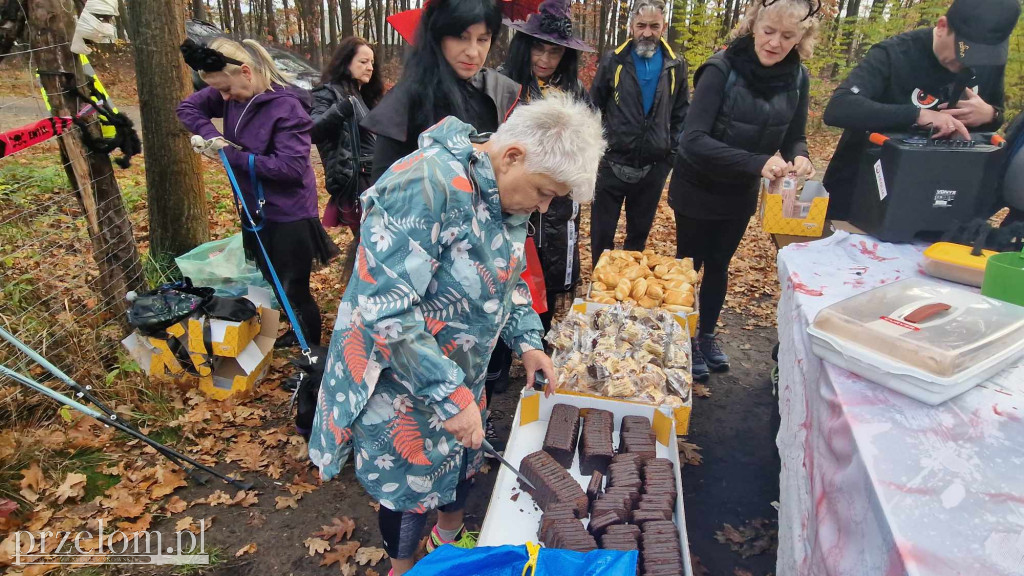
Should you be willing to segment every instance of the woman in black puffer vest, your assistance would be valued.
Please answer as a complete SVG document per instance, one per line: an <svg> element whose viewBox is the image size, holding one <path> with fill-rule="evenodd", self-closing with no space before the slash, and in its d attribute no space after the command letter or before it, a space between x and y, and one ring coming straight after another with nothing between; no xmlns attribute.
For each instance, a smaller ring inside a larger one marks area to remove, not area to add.
<svg viewBox="0 0 1024 576"><path fill-rule="evenodd" d="M371 46L362 38L350 37L342 40L322 75L322 84L312 92L314 101L311 116L313 120L312 141L317 147L324 167L326 187L331 197L325 210L323 224L327 227L346 226L352 231L353 239L346 252L342 276L346 280L353 268L355 248L358 244L361 213L359 195L372 184L370 180L375 143L374 134L359 127L359 123L380 100L383 93L383 84L374 64L374 53Z"/></svg>
<svg viewBox="0 0 1024 576"><path fill-rule="evenodd" d="M695 72L694 92L677 155L670 190L670 204L675 211L677 230L677 257L693 257L695 268L704 270L699 299L700 312L699 333L693 352L693 374L696 381L707 380L710 370L728 370L728 357L721 351L714 332L726 295L729 264L757 207L760 178L774 180L793 172L800 177L812 177L815 170L808 157L805 133L808 105L809 77L800 60L811 56L817 25L814 0L778 0L773 3L754 2L739 25L728 48L714 55Z"/></svg>

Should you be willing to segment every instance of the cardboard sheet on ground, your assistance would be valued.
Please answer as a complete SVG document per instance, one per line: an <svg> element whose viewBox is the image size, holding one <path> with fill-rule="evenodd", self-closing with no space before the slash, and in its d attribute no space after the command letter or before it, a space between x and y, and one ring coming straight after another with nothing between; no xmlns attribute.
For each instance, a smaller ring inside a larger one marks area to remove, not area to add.
<svg viewBox="0 0 1024 576"><path fill-rule="evenodd" d="M555 394L548 398L539 392L524 390L518 405L504 457L517 468L525 456L542 448L552 407L562 402L584 409L601 409L610 411L615 415L614 445L618 447L618 429L622 416L633 415L650 417L657 436L657 457L672 460L676 471L676 487L679 495L673 520L679 530L685 576L693 576L687 538L678 451L675 434L675 424L670 409L614 400L572 395ZM519 545L538 541L538 530L542 513L530 495L520 488L515 474L501 466L490 500L478 541L479 546ZM578 450L569 473L585 490L591 477L580 475Z"/></svg>

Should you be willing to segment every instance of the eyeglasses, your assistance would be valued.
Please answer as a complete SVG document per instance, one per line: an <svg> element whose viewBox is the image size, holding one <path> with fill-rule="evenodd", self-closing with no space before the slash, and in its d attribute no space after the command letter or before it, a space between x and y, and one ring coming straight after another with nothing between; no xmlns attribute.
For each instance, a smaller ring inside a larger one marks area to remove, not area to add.
<svg viewBox="0 0 1024 576"><path fill-rule="evenodd" d="M805 0L808 5L808 14L800 21L805 21L811 18L821 10L822 6L821 0ZM766 8L778 2L780 0L762 0L762 6Z"/></svg>
<svg viewBox="0 0 1024 576"><path fill-rule="evenodd" d="M558 58L565 54L565 47L558 45L547 45L540 43L534 43L530 50L534 55L554 58Z"/></svg>

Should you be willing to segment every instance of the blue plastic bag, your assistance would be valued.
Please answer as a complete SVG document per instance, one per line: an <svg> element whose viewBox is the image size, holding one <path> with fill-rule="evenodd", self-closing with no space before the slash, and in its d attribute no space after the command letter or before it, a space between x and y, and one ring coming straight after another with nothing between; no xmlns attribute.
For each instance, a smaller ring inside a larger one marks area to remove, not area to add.
<svg viewBox="0 0 1024 576"><path fill-rule="evenodd" d="M530 561L530 554L527 546L479 547L471 549L458 548L451 545L445 545L420 560L408 574L412 576L454 575L465 576L523 576L525 568ZM541 548L537 554L535 570L526 574L536 576L636 576L638 553L634 551L597 550L587 553L581 553L564 550Z"/></svg>

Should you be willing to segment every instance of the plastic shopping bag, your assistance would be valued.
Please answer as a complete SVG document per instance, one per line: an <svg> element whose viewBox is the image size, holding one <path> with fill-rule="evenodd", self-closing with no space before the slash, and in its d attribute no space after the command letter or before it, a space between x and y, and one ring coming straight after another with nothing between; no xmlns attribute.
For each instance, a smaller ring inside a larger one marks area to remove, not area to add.
<svg viewBox="0 0 1024 576"><path fill-rule="evenodd" d="M633 551L596 550L585 554L566 550L539 548L534 544L524 546L477 547L472 549L464 549L449 545L444 546L420 560L408 575L413 576L429 576L447 574L471 574L477 576L636 576L638 553Z"/></svg>
<svg viewBox="0 0 1024 576"><path fill-rule="evenodd" d="M194 285L211 287L215 289L218 296L246 296L249 286L255 286L273 292L254 263L246 260L241 233L224 239L208 242L175 259L176 264L184 277L191 278Z"/></svg>
<svg viewBox="0 0 1024 576"><path fill-rule="evenodd" d="M548 312L546 287L543 271L536 246L532 237L527 237L525 244L525 252L527 265L521 276L526 282L529 287L532 300L532 305L535 312L542 314Z"/></svg>

